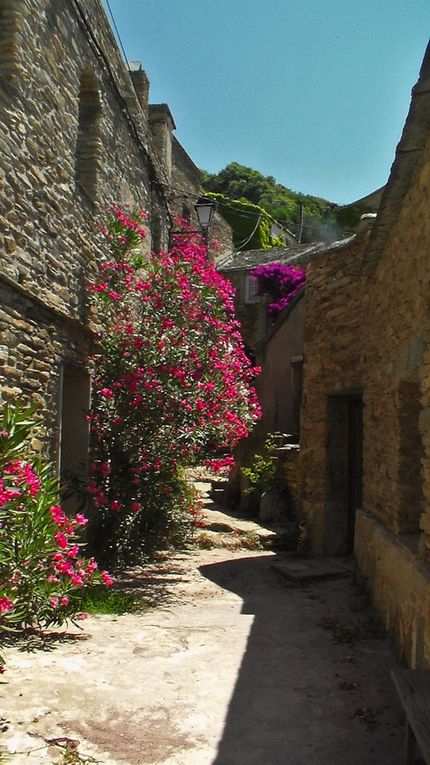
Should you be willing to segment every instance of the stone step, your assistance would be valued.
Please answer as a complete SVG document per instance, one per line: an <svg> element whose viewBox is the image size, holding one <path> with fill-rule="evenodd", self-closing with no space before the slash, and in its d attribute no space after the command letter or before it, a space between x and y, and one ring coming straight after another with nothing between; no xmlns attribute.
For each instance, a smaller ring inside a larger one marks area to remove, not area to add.
<svg viewBox="0 0 430 765"><path fill-rule="evenodd" d="M227 487L228 483L228 479L226 478L216 478L218 479L213 479L211 482L211 487L212 491L218 489L224 489Z"/></svg>
<svg viewBox="0 0 430 765"><path fill-rule="evenodd" d="M213 489L211 490L209 496L216 502L220 502L218 503L223 504L223 501L225 497L225 489L223 488L216 488L218 489Z"/></svg>
<svg viewBox="0 0 430 765"><path fill-rule="evenodd" d="M330 579L343 578L351 575L351 571L344 565L335 559L331 558L291 558L285 561L273 563L271 568L282 576L291 581L299 583L304 583L310 581L325 580Z"/></svg>

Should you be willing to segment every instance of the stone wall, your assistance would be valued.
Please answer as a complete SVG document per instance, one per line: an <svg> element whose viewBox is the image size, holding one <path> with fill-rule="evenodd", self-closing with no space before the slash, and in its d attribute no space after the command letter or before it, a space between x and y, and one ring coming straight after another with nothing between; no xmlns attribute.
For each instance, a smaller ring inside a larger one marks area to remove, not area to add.
<svg viewBox="0 0 430 765"><path fill-rule="evenodd" d="M290 444L281 447L276 450L277 462L277 478L280 484L286 487L292 506L292 510L298 513L301 506L301 472L300 449L299 444Z"/></svg>
<svg viewBox="0 0 430 765"><path fill-rule="evenodd" d="M183 217L189 218L191 228L199 229L198 220L194 205L203 192L201 185L201 172L190 157L178 140L174 136L172 146L172 172L171 189L169 193L169 205L174 214ZM216 210L215 212L209 235L209 253L211 257L221 252L230 252L233 248L232 231L229 225ZM219 242L220 250L211 247L211 239L215 239Z"/></svg>
<svg viewBox="0 0 430 765"><path fill-rule="evenodd" d="M350 394L362 390L367 369L364 348L364 334L361 328L367 309L368 287L368 275L362 271L362 262L369 235L363 234L340 247L334 248L314 258L308 268L305 298L306 303L305 316L303 386L300 437L303 484L302 489L302 508L312 530L314 552L320 554L340 553L346 550L337 549L338 541L332 522L328 519L327 496L327 446L329 426L327 411L328 396Z"/></svg>
<svg viewBox="0 0 430 765"><path fill-rule="evenodd" d="M430 666L430 317L429 312L430 240L430 53L427 54L408 118L372 234L357 237L344 248L330 251L313 261L307 275L304 386L302 414L302 506L310 530L314 554L339 554L347 551L350 502L355 502L355 530L354 549L360 571L367 578L376 607L388 628L392 630L410 666ZM360 440L357 429L355 441L351 442L352 403L362 404L362 496L358 489L358 465L354 481L351 477L352 451Z"/></svg>
<svg viewBox="0 0 430 765"><path fill-rule="evenodd" d="M122 60L100 1L90 0L83 4L74 0L0 0L0 287L2 300L1 327L1 399L21 398L38 402L45 419L50 456L57 460L60 449L64 375L71 366L81 370L83 385L86 390L87 362L95 326L88 303L86 287L102 246L97 227L106 206L112 202L133 203L161 219L161 239L166 243L169 218L164 188L165 175L150 147L151 136L144 111L136 95L127 68ZM150 248L150 234L145 247Z"/></svg>
<svg viewBox="0 0 430 765"><path fill-rule="evenodd" d="M90 375L88 358L93 342L93 334L89 328L84 328L81 323L43 305L42 302L0 279L0 331L1 337L0 364L1 393L3 401L13 401L18 399L26 403L35 403L38 407L38 416L43 419L44 428L38 432L38 439L32 443L35 449L43 449L58 466L60 462L60 436L62 412L62 386L64 373L71 368L77 369L84 379ZM77 409L74 414L81 420L82 428L86 432L84 411ZM85 452L80 458L85 459Z"/></svg>
<svg viewBox="0 0 430 765"><path fill-rule="evenodd" d="M151 131L148 102L149 82L138 61L129 73L117 46L100 0L0 0L0 331L0 400L29 399L38 402L46 427L42 441L51 458L58 463L73 450L65 443L73 400L80 402L76 415L85 423L83 401L89 406L88 357L93 347L96 318L87 299L87 286L103 245L97 229L107 206L113 202L130 203L149 211L148 234L143 249L166 248L171 220L169 208L169 172L175 173L175 151L171 168L168 154L154 145L160 136ZM182 149L181 171L192 175L195 165ZM88 434L83 424L81 438L84 453ZM169 135L162 134L166 144L172 143L172 120ZM167 106L161 105L157 111L165 114Z"/></svg>

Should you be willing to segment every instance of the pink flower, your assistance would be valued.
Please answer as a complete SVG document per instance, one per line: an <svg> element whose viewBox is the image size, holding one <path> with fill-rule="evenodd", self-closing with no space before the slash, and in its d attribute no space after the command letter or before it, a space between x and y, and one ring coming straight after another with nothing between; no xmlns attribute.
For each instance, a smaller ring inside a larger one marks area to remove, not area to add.
<svg viewBox="0 0 430 765"><path fill-rule="evenodd" d="M138 502L133 502L130 507L131 511L135 512L139 512L141 509L141 504Z"/></svg>
<svg viewBox="0 0 430 765"><path fill-rule="evenodd" d="M111 509L117 512L119 512L122 508L122 506L120 502L116 500L115 500L110 503L110 505Z"/></svg>
<svg viewBox="0 0 430 765"><path fill-rule="evenodd" d="M49 600L49 602L52 608L57 608L59 603L59 597L55 595L52 595Z"/></svg>
<svg viewBox="0 0 430 765"><path fill-rule="evenodd" d="M17 489L11 489L7 488L0 491L0 507L2 507L9 503L12 500L21 497L21 492Z"/></svg>
<svg viewBox="0 0 430 765"><path fill-rule="evenodd" d="M79 513L75 515L75 521L78 526L84 526L88 523L88 519L82 514L79 514Z"/></svg>
<svg viewBox="0 0 430 765"><path fill-rule="evenodd" d="M55 539L60 547L64 549L66 548L68 544L68 540L66 535L65 534L61 532L57 532L54 536Z"/></svg>
<svg viewBox="0 0 430 765"><path fill-rule="evenodd" d="M98 568L98 564L96 562L93 558L91 558L88 563L87 567L87 571L88 575L90 575Z"/></svg>
<svg viewBox="0 0 430 765"><path fill-rule="evenodd" d="M113 584L113 580L107 571L102 571L100 575L103 582L105 586L109 587Z"/></svg>
<svg viewBox="0 0 430 765"><path fill-rule="evenodd" d="M60 573L64 575L67 575L72 577L74 574L74 570L72 564L68 561L66 562L62 561L64 562L59 562L56 566L56 570Z"/></svg>
<svg viewBox="0 0 430 765"><path fill-rule="evenodd" d="M51 516L56 524L60 526L66 521L65 515L63 513L61 506L57 505L50 507L50 512Z"/></svg>
<svg viewBox="0 0 430 765"><path fill-rule="evenodd" d="M106 387L104 388L103 388L99 391L100 395L107 399L111 399L114 397L114 393L112 390L112 389Z"/></svg>
<svg viewBox="0 0 430 765"><path fill-rule="evenodd" d="M8 613L8 612L12 610L13 606L13 602L7 597L5 596L0 598L0 614Z"/></svg>
<svg viewBox="0 0 430 765"><path fill-rule="evenodd" d="M70 603L70 599L67 595L63 595L60 602L61 604L61 606L66 606Z"/></svg>

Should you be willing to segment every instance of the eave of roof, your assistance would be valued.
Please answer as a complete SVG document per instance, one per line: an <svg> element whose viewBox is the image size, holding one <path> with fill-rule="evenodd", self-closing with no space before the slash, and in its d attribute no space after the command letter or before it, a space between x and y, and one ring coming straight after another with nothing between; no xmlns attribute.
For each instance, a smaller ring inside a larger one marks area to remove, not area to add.
<svg viewBox="0 0 430 765"><path fill-rule="evenodd" d="M418 81L412 91L411 104L400 141L397 147L395 157L387 184L381 200L379 211L365 256L365 263L371 264L379 259L390 231L398 218L403 201L419 168L423 151L430 134L430 43L428 44L422 64Z"/></svg>
<svg viewBox="0 0 430 765"><path fill-rule="evenodd" d="M283 248L279 247L267 249L253 250L234 252L230 252L220 257L216 263L217 270L224 272L251 270L257 266L267 263L280 262L286 262L306 260L313 254L326 248L325 243L318 243L306 244L302 245L296 244Z"/></svg>

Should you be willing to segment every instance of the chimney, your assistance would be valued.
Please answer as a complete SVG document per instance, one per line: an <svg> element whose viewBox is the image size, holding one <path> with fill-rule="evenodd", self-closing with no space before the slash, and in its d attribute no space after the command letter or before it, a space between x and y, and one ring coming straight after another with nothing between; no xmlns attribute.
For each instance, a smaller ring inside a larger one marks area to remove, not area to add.
<svg viewBox="0 0 430 765"><path fill-rule="evenodd" d="M145 122L147 125L148 117L149 89L150 86L148 78L139 61L130 61L128 64L129 72L137 98L141 106Z"/></svg>
<svg viewBox="0 0 430 765"><path fill-rule="evenodd" d="M377 218L377 213L367 213L362 215L361 215L359 223L357 229L357 234L363 234L371 229Z"/></svg>
<svg viewBox="0 0 430 765"><path fill-rule="evenodd" d="M151 104L149 107L149 124L153 139L154 148L162 165L169 183L171 179L172 165L172 134L176 127L170 110L167 104Z"/></svg>

